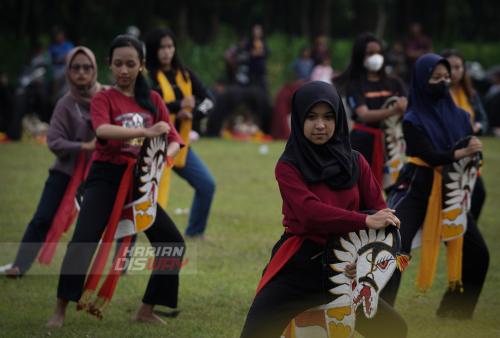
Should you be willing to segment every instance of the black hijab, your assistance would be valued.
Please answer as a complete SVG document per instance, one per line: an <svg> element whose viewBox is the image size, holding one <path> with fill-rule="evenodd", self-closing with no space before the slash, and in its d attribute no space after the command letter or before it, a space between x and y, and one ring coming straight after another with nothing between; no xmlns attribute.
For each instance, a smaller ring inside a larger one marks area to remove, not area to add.
<svg viewBox="0 0 500 338"><path fill-rule="evenodd" d="M304 84L295 92L292 99L291 132L284 152L278 162L288 162L297 168L307 182L325 181L332 189L352 189L359 180L359 154L351 149L347 119L342 101L336 89L330 84L320 81L312 81ZM324 145L315 145L306 138L303 132L305 118L312 106L319 102L324 102L330 105L335 113L335 130L333 135Z"/></svg>

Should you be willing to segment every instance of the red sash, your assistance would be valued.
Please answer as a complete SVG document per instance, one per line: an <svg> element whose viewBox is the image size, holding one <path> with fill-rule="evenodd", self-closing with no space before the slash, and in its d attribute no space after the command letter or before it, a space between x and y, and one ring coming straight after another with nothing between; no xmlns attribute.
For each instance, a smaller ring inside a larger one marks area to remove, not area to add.
<svg viewBox="0 0 500 338"><path fill-rule="evenodd" d="M76 166L65 193L53 220L49 231L46 237L45 242L38 257L38 261L42 264L50 265L55 253L58 244L63 233L67 232L79 213L75 205L75 195L78 188L82 181L87 177L90 166L94 159L95 151L92 155L88 163L85 165L86 156L86 152L82 151L79 155Z"/></svg>
<svg viewBox="0 0 500 338"><path fill-rule="evenodd" d="M281 246L276 253L272 258L267 267L265 272L260 281L257 289L255 298L261 290L281 269L293 256L301 247L305 239L310 239L317 243L324 245L326 244L326 239L318 235L305 235L301 236L295 235L286 240ZM285 228L285 232L289 233L293 233L289 228Z"/></svg>
<svg viewBox="0 0 500 338"><path fill-rule="evenodd" d="M126 256L125 250L130 244L132 236L128 236L124 238L119 250L112 265L111 270L101 287L95 300L91 304L90 299L98 285L102 275L111 249L118 224L121 218L124 206L127 202L127 196L132 196L133 182L133 170L137 160L121 155L116 155L127 161L127 168L122 178L112 211L102 242L89 274L86 281L83 294L77 305L77 310L83 310L88 304L89 308L87 312L101 319L104 311L109 305L113 295L124 264L124 259L117 264L118 260ZM167 167L170 168L176 163L167 155L166 162Z"/></svg>
<svg viewBox="0 0 500 338"><path fill-rule="evenodd" d="M384 161L384 155L385 151L383 143L382 135L383 131L379 128L374 128L355 122L352 130L358 130L369 133L374 135L374 139L372 157L371 166L371 170L377 181L382 188L382 180Z"/></svg>
<svg viewBox="0 0 500 338"><path fill-rule="evenodd" d="M77 305L77 310L82 310L89 304L88 313L95 315L102 320L102 313L108 306L114 292L121 271L114 269L115 263L114 261L110 273L101 287L97 297L92 304L89 300L97 288L102 275L114 240L114 236L125 204L131 188L133 185L133 171L136 160L122 155L116 155L127 161L127 168L122 178L110 218L101 244L85 284L83 294ZM130 243L131 236L125 238L120 249L120 254L116 256L116 260L122 257L124 246Z"/></svg>

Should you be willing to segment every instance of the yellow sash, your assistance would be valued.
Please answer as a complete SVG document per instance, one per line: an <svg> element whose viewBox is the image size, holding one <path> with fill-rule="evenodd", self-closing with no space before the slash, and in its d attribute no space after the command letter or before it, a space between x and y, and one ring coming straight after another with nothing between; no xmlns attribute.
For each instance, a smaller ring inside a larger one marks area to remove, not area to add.
<svg viewBox="0 0 500 338"><path fill-rule="evenodd" d="M471 122L473 123L475 118L475 114L469 102L469 100L462 86L459 86L458 92L454 93L451 89L450 92L452 97L457 107L459 107L465 110L469 113L471 118Z"/></svg>
<svg viewBox="0 0 500 338"><path fill-rule="evenodd" d="M429 197L423 229L422 240L421 261L416 281L418 288L417 296L424 294L432 285L435 272L441 239L443 223L442 208L442 178L441 171L442 167L432 167L418 157L409 157L408 162L425 167L433 168L434 178L431 193ZM448 280L449 280L448 289L453 291L458 286L463 291L461 279L462 275L462 258L463 236L447 242L447 258Z"/></svg>
<svg viewBox="0 0 500 338"><path fill-rule="evenodd" d="M182 120L178 131L180 136L185 143L185 147L181 149L175 158L175 168L182 168L185 166L189 144L189 134L192 129L192 120ZM159 187L158 202L165 211L168 203L170 186L171 172L172 168L167 168L162 176L162 177ZM170 83L164 73L160 69L157 74L157 78L163 94L163 99L165 103L173 102L176 99L174 91ZM185 72L186 80L185 80L180 71L177 71L175 79L177 85L183 94L184 98L192 95L192 84L188 72ZM170 118L173 124L175 124L175 114L170 114ZM191 112L191 109L185 109Z"/></svg>

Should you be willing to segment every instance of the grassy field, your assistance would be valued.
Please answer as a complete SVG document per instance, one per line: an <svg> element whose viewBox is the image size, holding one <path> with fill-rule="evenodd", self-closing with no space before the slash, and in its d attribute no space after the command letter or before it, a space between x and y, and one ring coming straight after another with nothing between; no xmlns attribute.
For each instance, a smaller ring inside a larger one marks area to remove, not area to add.
<svg viewBox="0 0 500 338"><path fill-rule="evenodd" d="M206 235L214 239L213 243L198 243L197 248L197 274L182 274L179 299L180 315L174 319L167 319L167 327L136 323L132 320L146 286L147 276L139 275L125 276L119 282L111 305L101 321L85 313L77 312L72 304L69 308L65 325L62 329L48 329L44 326L50 317L55 305L57 282L57 275L41 275L36 272L48 272L47 267L36 267L23 278L15 280L0 277L0 337L118 337L239 337L249 307L253 298L262 270L270 256L271 248L282 232L281 200L274 174L274 167L284 147L284 142L269 143L269 154L259 155L259 144L213 139L204 139L192 145L211 170L218 184ZM414 258L405 274L396 307L409 324L409 337L440 337L445 338L500 337L500 293L499 289L500 265L496 255L500 253L499 203L500 195L500 139L484 138L484 178L488 195L479 226L488 244L491 256L490 270L473 320L462 322L451 320L437 320L433 318L446 284L446 265L443 245L433 288L428 295L419 299L412 299L415 289L414 282L419 261L419 250L412 252ZM50 166L54 157L44 145L18 144L0 144L0 233L0 241L4 243L20 241L23 233L35 210ZM173 210L177 208L189 208L194 191L184 182L174 175L168 211L182 232L186 227L188 215L174 215ZM0 265L11 263L14 259L16 247L0 244ZM60 259L56 259L49 271L59 271ZM62 239L66 243L71 237L71 232ZM138 240L148 241L142 234Z"/></svg>

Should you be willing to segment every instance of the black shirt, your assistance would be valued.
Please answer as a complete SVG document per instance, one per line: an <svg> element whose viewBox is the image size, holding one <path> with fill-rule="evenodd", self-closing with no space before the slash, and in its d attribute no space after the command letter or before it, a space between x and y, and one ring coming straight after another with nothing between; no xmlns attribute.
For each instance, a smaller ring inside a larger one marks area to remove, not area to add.
<svg viewBox="0 0 500 338"><path fill-rule="evenodd" d="M370 111L380 109L387 99L393 96L408 96L407 88L400 78L393 76L389 76L389 83L382 81L366 81L354 80L350 81L346 88L346 94L349 104L352 109L352 119L357 122L373 128L381 128L380 121L372 123L363 123L356 114L355 109L360 106L366 105ZM371 166L372 159L374 136L369 133L357 130L353 130L350 135L351 147L362 154Z"/></svg>
<svg viewBox="0 0 500 338"><path fill-rule="evenodd" d="M350 81L346 89L346 94L349 104L353 110L352 115L352 119L358 122L361 122L355 113L355 109L365 104L369 110L376 110L380 109L387 99L393 96L401 96L406 97L408 94L407 88L400 78L391 76L389 78L389 83L382 81L378 81L374 82L370 81L364 81L354 80ZM362 123L374 128L380 128L380 122L375 122L373 123Z"/></svg>
<svg viewBox="0 0 500 338"><path fill-rule="evenodd" d="M186 69L189 74L192 85L192 92L196 101L196 107L192 110L193 119L197 120L206 117L214 110L215 104L215 100L211 93L207 89L204 84L194 71ZM176 100L166 104L170 114L177 114L181 109L181 102L184 97L182 92L175 82L175 74L171 71L166 71L165 74L173 89L176 99ZM157 91L162 96L162 90L155 76L152 76L153 90Z"/></svg>
<svg viewBox="0 0 500 338"><path fill-rule="evenodd" d="M443 152L437 151L432 143L425 133L419 130L409 121L403 121L403 132L406 143L406 155L412 157L418 157L428 164L433 167L439 166L451 163L455 161L454 156L454 150L452 149Z"/></svg>

